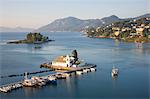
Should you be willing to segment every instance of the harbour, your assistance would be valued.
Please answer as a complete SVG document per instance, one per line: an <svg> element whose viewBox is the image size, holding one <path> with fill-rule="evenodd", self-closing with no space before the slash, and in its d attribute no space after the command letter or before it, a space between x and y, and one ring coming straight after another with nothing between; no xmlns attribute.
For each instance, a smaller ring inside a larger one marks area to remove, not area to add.
<svg viewBox="0 0 150 99"><path fill-rule="evenodd" d="M48 77L55 77L57 79L66 79L66 77L69 77L73 72L75 75L79 75L89 72L96 71L95 67L97 66L93 64L87 64L81 67L76 68L70 67L70 70L59 72L57 73L44 76L39 77L42 79L48 79ZM18 81L20 82L9 83L11 84L1 85L0 88L0 92L5 92L3 93L11 92L13 90L20 88L22 88L24 86L23 82L25 81ZM57 69L57 67L54 68ZM59 68L58 68L59 70L61 69ZM32 85L31 87L33 87Z"/></svg>
<svg viewBox="0 0 150 99"><path fill-rule="evenodd" d="M41 99L39 98L48 99L48 98L55 99L73 99L77 98L82 99L86 99L90 97L93 98L101 98L105 97L108 98L112 97L117 98L122 98L127 97L137 99L140 97L144 99L148 99L147 98L149 94L148 91L149 85L148 81L149 75L148 77L149 71L149 59L150 47L148 43L141 44L142 48L137 48L134 43L129 43L119 42L117 43L110 39L95 39L87 38L79 33L69 32L55 33L57 32L51 33L46 33L42 35L51 36L57 41L43 44L40 49L35 49L33 45L22 44L20 45L15 44L11 45L4 43L14 39L23 39L27 33L18 32L20 33L1 33L1 37L2 41L1 45L0 54L3 56L0 58L1 64L1 76L5 76L15 74L22 74L22 76L5 77L1 78L0 85L4 85L9 84L13 82L23 81L23 73L27 72L29 73L38 72L46 70L50 70L50 68L40 68L40 65L44 63L48 63L53 61L55 57L63 54L67 54L74 49L78 49L80 59L88 63L92 63L97 65L96 68L96 72L87 72L87 74L85 69L84 72L80 71L79 70L75 76L75 72L65 79L58 76L57 84L48 84L41 87L23 87L11 90L11 91L6 93L0 92L2 99ZM62 72L68 70L57 70L53 71L46 72L33 74L29 75L29 79L33 76L41 77L46 76L51 74L55 74L55 72ZM118 75L114 80L111 74L113 65L119 70Z"/></svg>

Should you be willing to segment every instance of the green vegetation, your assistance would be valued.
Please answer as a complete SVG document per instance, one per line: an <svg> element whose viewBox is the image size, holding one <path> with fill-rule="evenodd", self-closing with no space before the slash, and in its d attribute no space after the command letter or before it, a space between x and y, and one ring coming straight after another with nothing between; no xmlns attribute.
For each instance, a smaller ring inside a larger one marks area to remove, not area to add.
<svg viewBox="0 0 150 99"><path fill-rule="evenodd" d="M26 35L26 39L22 40L21 40L10 42L7 43L13 43L17 44L22 43L26 43L30 44L31 43L42 43L50 41L51 41L53 40L48 40L50 39L46 36L41 35L43 34L37 33L29 33Z"/></svg>
<svg viewBox="0 0 150 99"><path fill-rule="evenodd" d="M43 42L47 42L48 41L48 37L44 36L39 33L29 33L28 35L27 33L26 40L27 41L30 43Z"/></svg>
<svg viewBox="0 0 150 99"><path fill-rule="evenodd" d="M118 22L113 23L109 25L100 27L89 27L89 28L85 30L88 36L88 37L105 38L112 38L122 40L128 42L150 42L150 19L148 16L148 18L134 19L130 19Z"/></svg>

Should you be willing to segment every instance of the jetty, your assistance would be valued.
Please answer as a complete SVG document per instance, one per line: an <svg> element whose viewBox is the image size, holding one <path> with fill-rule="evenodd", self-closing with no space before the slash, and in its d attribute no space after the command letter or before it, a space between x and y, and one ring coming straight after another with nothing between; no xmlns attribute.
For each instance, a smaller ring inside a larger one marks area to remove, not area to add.
<svg viewBox="0 0 150 99"><path fill-rule="evenodd" d="M48 69L50 70L44 70L38 71L28 72L28 75L30 75L42 73L53 71L54 70ZM24 76L24 73L20 73L22 74L13 74L9 75L1 76L0 77L1 78L13 77Z"/></svg>
<svg viewBox="0 0 150 99"><path fill-rule="evenodd" d="M96 65L92 64L86 64L80 67L75 67L77 68L73 67L67 68L67 71L66 68L61 68L61 70L66 70L64 71L63 71L52 74L44 76L41 76L41 78L45 78L43 79L50 77L48 76L53 76L57 78L55 79L66 79L64 78L69 77L73 72L75 75L79 75L89 72L96 71ZM5 92L3 93L11 92L11 91L16 89L24 87L23 86L23 81L24 80L20 81L8 84L2 85L0 87L0 92ZM47 68L54 68L54 67L49 66L51 67L48 66L50 65L45 65L45 62L43 66ZM59 69L60 71L60 68L55 68L56 71L57 70ZM88 72L85 72L86 71Z"/></svg>
<svg viewBox="0 0 150 99"><path fill-rule="evenodd" d="M62 70L75 71L84 69L95 68L96 66L97 65L91 64L87 64L87 63L79 67L66 67L58 66L54 66L50 63L44 63L40 65L40 68L46 68L54 70Z"/></svg>
<svg viewBox="0 0 150 99"><path fill-rule="evenodd" d="M30 77L32 78L30 79L27 78L28 73L26 71L25 79L22 81L14 83L4 85L0 86L0 92L10 92L11 90L20 88L24 86L29 87L39 86L43 86L47 84L48 83L55 82L57 78L58 79L66 79L66 78L71 76L72 74L79 75L90 72L96 71L95 67L97 66L93 64L89 64L85 63L84 65L81 65L81 61L78 59L78 55L76 50L73 50L72 55L63 55L59 56L53 60L54 61L48 63L44 63L39 66L42 68L48 68L49 70L37 72L31 73L29 74L34 74L39 73L51 71L51 70L56 71L56 73L40 77L34 76ZM15 76L17 76L16 74Z"/></svg>
<svg viewBox="0 0 150 99"><path fill-rule="evenodd" d="M4 85L2 85L0 86L0 90L1 92L5 92L6 93L11 91L12 90L17 89L22 87L22 82L24 81L20 81L18 82L12 83Z"/></svg>

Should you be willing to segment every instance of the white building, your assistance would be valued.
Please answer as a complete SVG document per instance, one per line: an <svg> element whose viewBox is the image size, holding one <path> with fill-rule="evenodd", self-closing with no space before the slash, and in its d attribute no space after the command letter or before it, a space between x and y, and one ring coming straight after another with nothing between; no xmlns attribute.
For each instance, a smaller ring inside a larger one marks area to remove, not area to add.
<svg viewBox="0 0 150 99"><path fill-rule="evenodd" d="M69 67L73 67L71 66L75 67L74 60L75 62L75 58L71 56L67 55L65 56L61 56L57 57L53 62L52 60L52 66L58 66Z"/></svg>

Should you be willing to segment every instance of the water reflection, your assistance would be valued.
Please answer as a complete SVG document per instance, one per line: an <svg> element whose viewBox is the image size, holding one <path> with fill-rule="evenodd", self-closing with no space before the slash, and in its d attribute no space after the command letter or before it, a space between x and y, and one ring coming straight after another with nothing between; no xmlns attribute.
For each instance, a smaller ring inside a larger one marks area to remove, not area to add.
<svg viewBox="0 0 150 99"><path fill-rule="evenodd" d="M35 94L36 94L39 89L38 88L30 87L25 87L23 88L26 98L27 96L31 96Z"/></svg>
<svg viewBox="0 0 150 99"><path fill-rule="evenodd" d="M66 80L67 89L69 93L70 93L72 89L71 86L71 81L70 77L67 77Z"/></svg>
<svg viewBox="0 0 150 99"><path fill-rule="evenodd" d="M150 52L150 49L148 48L144 48L148 46L143 44L145 43L135 43L135 49L132 50L138 55L142 55L145 54L148 49Z"/></svg>
<svg viewBox="0 0 150 99"><path fill-rule="evenodd" d="M115 46L119 46L120 42L118 39L115 39L114 42L115 42Z"/></svg>
<svg viewBox="0 0 150 99"><path fill-rule="evenodd" d="M22 94L22 91L12 91L12 94L20 95L23 99L27 98L31 96L35 98L44 97L48 98L49 97L60 97L60 98L64 96L66 98L70 96L74 96L75 98L79 98L83 96L94 96L98 95L107 96L115 96L120 95L130 97L137 95L140 96L148 96L147 91L148 86L147 81L149 64L150 44L146 43L142 44L137 48L135 43L128 43L120 42L116 41L115 46L113 41L109 39L91 39L83 37L79 34L65 33L57 33L53 35L56 40L55 42L51 42L43 46L43 44L40 49L34 49L34 45L27 44L13 45L8 45L2 46L1 53L3 55L2 62L1 66L2 66L1 70L4 74L8 74L18 73L26 71L36 70L40 70L38 65L42 63L47 61L51 61L56 56L64 54L68 54L72 49L78 49L80 54L79 56L87 62L97 64L97 69L101 70L93 74L94 79L89 77L91 76L89 74L87 78L84 78L84 75L76 76L72 76L68 79L64 80L59 80L57 86L52 85L48 85L42 88L24 88L19 90L23 90L24 94ZM112 64L119 66L120 73L117 79L112 78L109 70L112 68ZM19 80L13 79L2 80L11 82ZM8 99L12 96L8 95L2 98ZM10 34L5 36L5 37L13 39ZM13 34L15 40L18 35ZM22 38L25 36L21 34ZM80 38L73 38L77 36ZM87 83L84 79L88 80ZM142 82L143 84L138 85ZM108 70L108 75L106 74Z"/></svg>

